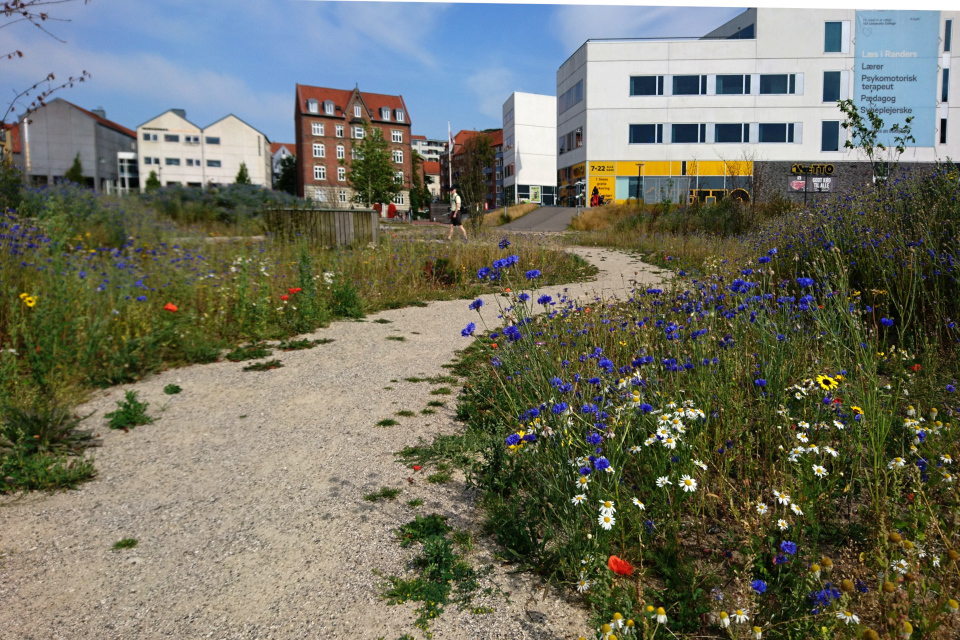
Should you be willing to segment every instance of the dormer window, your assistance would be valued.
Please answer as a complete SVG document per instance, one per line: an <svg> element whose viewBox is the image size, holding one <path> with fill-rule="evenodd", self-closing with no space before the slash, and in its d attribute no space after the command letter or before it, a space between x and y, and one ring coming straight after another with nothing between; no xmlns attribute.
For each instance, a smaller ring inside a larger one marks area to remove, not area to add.
<svg viewBox="0 0 960 640"><path fill-rule="evenodd" d="M319 113L319 105L317 99L309 99L307 102L307 108L310 113Z"/></svg>
<svg viewBox="0 0 960 640"><path fill-rule="evenodd" d="M405 120L405 114L403 110L399 109L397 110L396 111L396 121L399 122L404 122Z"/></svg>
<svg viewBox="0 0 960 640"><path fill-rule="evenodd" d="M361 107L360 105L354 105L354 117L358 117L357 118L361 117L362 112Z"/></svg>
<svg viewBox="0 0 960 640"><path fill-rule="evenodd" d="M334 115L334 103L330 100L325 100L324 103L324 114L329 115Z"/></svg>
<svg viewBox="0 0 960 640"><path fill-rule="evenodd" d="M382 108L381 109L381 118L386 121L390 120L391 111L389 107L384 107Z"/></svg>

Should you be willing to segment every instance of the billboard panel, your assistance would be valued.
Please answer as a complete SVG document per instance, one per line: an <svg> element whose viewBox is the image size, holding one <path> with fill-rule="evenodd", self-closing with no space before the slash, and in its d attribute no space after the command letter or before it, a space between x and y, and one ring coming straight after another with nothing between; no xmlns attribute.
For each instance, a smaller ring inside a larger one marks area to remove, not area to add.
<svg viewBox="0 0 960 640"><path fill-rule="evenodd" d="M933 147L935 142L940 13L936 11L857 11L854 101L863 117L871 107L884 121L884 131L877 140L890 148L894 143L894 135L889 133L889 127L895 123L903 125L907 117L913 116L911 127L915 141L907 146Z"/></svg>

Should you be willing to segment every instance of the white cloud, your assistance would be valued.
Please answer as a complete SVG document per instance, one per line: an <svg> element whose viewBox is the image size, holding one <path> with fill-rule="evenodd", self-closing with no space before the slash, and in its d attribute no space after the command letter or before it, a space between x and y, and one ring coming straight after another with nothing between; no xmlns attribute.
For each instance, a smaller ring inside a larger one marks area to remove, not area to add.
<svg viewBox="0 0 960 640"><path fill-rule="evenodd" d="M476 96L476 108L483 115L493 118L499 123L502 119L502 105L514 90L516 83L514 73L508 69L502 68L487 68L479 71L466 79L467 89Z"/></svg>
<svg viewBox="0 0 960 640"><path fill-rule="evenodd" d="M659 37L700 37L743 11L737 8L609 6L608 6L579 5L558 7L551 20L552 31L571 54L588 39L611 38Z"/></svg>

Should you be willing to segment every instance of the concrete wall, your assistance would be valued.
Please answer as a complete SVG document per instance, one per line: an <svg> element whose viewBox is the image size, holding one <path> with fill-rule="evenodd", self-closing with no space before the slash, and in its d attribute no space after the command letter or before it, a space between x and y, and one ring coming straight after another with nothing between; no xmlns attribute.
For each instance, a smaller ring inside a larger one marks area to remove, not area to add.
<svg viewBox="0 0 960 640"><path fill-rule="evenodd" d="M272 184L271 156L268 141L265 136L235 116L231 115L203 129L205 159L220 160L220 168L206 167L206 178L205 183L230 184L234 183L241 163L245 163L252 184L270 188ZM207 144L206 137L220 137L220 145Z"/></svg>
<svg viewBox="0 0 960 640"><path fill-rule="evenodd" d="M137 127L138 149L138 160L141 190L144 190L151 171L155 172L163 186L174 183L184 185L191 184L205 184L203 166L202 129L196 125L172 111L168 111ZM185 141L187 135L200 137L200 143L189 143ZM179 140L169 142L165 140L165 135L177 135ZM180 165L168 165L168 159L178 160ZM157 140L146 140L144 135L156 135ZM187 166L187 160L192 162L194 166ZM155 164L155 159L159 159L159 165Z"/></svg>
<svg viewBox="0 0 960 640"><path fill-rule="evenodd" d="M503 161L504 166L514 165L514 176L504 176L504 187L515 185L557 186L557 98L552 96L514 92L503 105L504 148Z"/></svg>

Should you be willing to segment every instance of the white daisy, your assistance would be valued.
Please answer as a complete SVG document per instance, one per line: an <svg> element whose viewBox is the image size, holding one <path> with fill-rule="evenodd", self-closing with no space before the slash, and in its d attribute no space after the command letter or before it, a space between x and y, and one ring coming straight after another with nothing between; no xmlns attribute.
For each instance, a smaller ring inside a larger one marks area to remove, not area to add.
<svg viewBox="0 0 960 640"><path fill-rule="evenodd" d="M905 464L905 460L900 457L896 457L888 463L888 469L902 468Z"/></svg>
<svg viewBox="0 0 960 640"><path fill-rule="evenodd" d="M740 624L748 622L749 618L749 609L736 609L734 615L734 621Z"/></svg>
<svg viewBox="0 0 960 640"><path fill-rule="evenodd" d="M591 581L586 579L581 576L580 580L578 582L577 590L582 593L588 591L592 583Z"/></svg>
<svg viewBox="0 0 960 640"><path fill-rule="evenodd" d="M948 483L953 483L955 478L949 473L945 471L942 472L943 480Z"/></svg>
<svg viewBox="0 0 960 640"><path fill-rule="evenodd" d="M828 474L827 470L823 467L819 465L812 465L812 469L815 475L820 478L826 477Z"/></svg>
<svg viewBox="0 0 960 640"><path fill-rule="evenodd" d="M681 478L681 485L682 489L686 492L695 492L697 487L697 481L689 476L684 474Z"/></svg>
<svg viewBox="0 0 960 640"><path fill-rule="evenodd" d="M933 566L937 568L941 567L940 566L940 556L938 555L934 555L932 561Z"/></svg>
<svg viewBox="0 0 960 640"><path fill-rule="evenodd" d="M907 561L903 559L892 562L891 564L891 568L898 573L902 574L906 574L909 568Z"/></svg>
<svg viewBox="0 0 960 640"><path fill-rule="evenodd" d="M808 436L804 433L801 432L796 435L796 438L800 441L804 443L806 443L809 441Z"/></svg>
<svg viewBox="0 0 960 640"><path fill-rule="evenodd" d="M571 500L571 501L574 505L578 505L583 503L586 499L586 495L584 494L576 494Z"/></svg>
<svg viewBox="0 0 960 640"><path fill-rule="evenodd" d="M698 467L705 471L708 469L708 466L704 463L698 460L693 460L694 464Z"/></svg>
<svg viewBox="0 0 960 640"><path fill-rule="evenodd" d="M613 501L603 501L599 501L600 507L600 513L604 515L613 515L616 511Z"/></svg>
<svg viewBox="0 0 960 640"><path fill-rule="evenodd" d="M673 484L669 481L669 476L663 476L658 478L657 477L656 483L658 487L662 488L669 484Z"/></svg>
<svg viewBox="0 0 960 640"><path fill-rule="evenodd" d="M640 446L636 445L635 445L629 449L630 452L636 454L641 452L642 450Z"/></svg>
<svg viewBox="0 0 960 640"><path fill-rule="evenodd" d="M614 516L601 514L598 517L598 524L604 529L609 531L616 523Z"/></svg>
<svg viewBox="0 0 960 640"><path fill-rule="evenodd" d="M588 488L590 480L590 475L584 475L578 477L575 482L575 483L579 488L584 489Z"/></svg>
<svg viewBox="0 0 960 640"><path fill-rule="evenodd" d="M952 458L949 454L945 454L941 456L941 461L945 464L952 464L953 460Z"/></svg>
<svg viewBox="0 0 960 640"><path fill-rule="evenodd" d="M852 622L852 623L859 624L859 617L851 612L849 611L838 611L836 614L837 618L843 621L848 625Z"/></svg>
<svg viewBox="0 0 960 640"><path fill-rule="evenodd" d="M836 450L829 446L824 446L823 449L824 453L829 455L833 457L837 457L838 456L838 452Z"/></svg>
<svg viewBox="0 0 960 640"><path fill-rule="evenodd" d="M676 444L677 440L673 437L666 437L662 442L663 446L667 448L672 450L676 448Z"/></svg>
<svg viewBox="0 0 960 640"><path fill-rule="evenodd" d="M790 507L794 514L801 516L803 515L803 514L802 510L798 507L796 503L792 503Z"/></svg>
<svg viewBox="0 0 960 640"><path fill-rule="evenodd" d="M787 521L783 519L778 519L777 521L777 525L780 531L784 531L788 529L789 525Z"/></svg>
<svg viewBox="0 0 960 640"><path fill-rule="evenodd" d="M635 496L632 500L633 504L641 510L645 510L645 506L643 502L639 501Z"/></svg>
<svg viewBox="0 0 960 640"><path fill-rule="evenodd" d="M768 507L762 502L758 502L756 506L756 510L759 515L765 515L768 511Z"/></svg>
<svg viewBox="0 0 960 640"><path fill-rule="evenodd" d="M774 495L776 496L778 502L783 505L790 505L791 499L789 495L785 493L781 492L774 491Z"/></svg>

